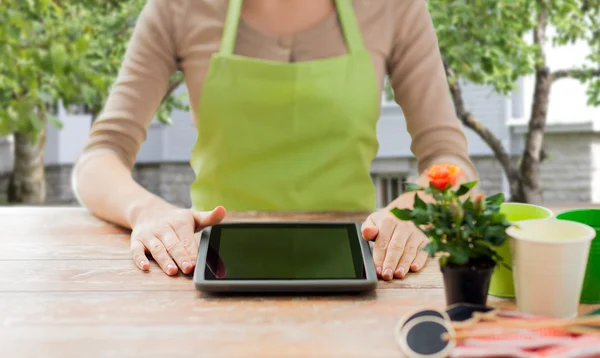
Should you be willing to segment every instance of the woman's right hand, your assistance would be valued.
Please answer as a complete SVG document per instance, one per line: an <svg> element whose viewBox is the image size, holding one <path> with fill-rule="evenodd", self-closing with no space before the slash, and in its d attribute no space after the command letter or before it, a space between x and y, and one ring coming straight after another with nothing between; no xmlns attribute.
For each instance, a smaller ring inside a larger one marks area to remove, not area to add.
<svg viewBox="0 0 600 358"><path fill-rule="evenodd" d="M151 206L139 211L132 222L131 247L131 254L136 265L142 270L147 271L151 267L145 252L149 252L161 268L167 275L172 276L178 274L178 267L185 274L193 272L197 258L198 248L194 234L209 226L215 225L221 222L225 215L225 209L220 206L209 212L199 212L188 209L177 208L170 205L160 205L160 207Z"/></svg>

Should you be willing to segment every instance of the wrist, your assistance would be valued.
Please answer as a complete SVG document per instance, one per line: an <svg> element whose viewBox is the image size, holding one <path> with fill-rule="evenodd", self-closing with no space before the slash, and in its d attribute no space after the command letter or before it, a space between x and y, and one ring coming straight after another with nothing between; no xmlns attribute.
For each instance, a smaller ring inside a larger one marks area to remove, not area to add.
<svg viewBox="0 0 600 358"><path fill-rule="evenodd" d="M152 213L171 210L176 208L176 207L160 198L153 195L151 195L141 200L136 200L131 203L126 210L126 219L130 227L133 228L149 214L147 213Z"/></svg>

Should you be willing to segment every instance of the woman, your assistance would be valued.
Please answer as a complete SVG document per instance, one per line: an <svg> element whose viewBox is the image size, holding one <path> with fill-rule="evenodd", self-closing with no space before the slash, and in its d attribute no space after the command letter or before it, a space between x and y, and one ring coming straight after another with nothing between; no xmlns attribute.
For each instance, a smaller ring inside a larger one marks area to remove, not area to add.
<svg viewBox="0 0 600 358"><path fill-rule="evenodd" d="M104 109L95 123L88 143L74 170L74 189L81 203L101 218L132 229L131 252L136 265L144 271L150 268L145 252L149 252L167 275L192 272L198 250L193 233L223 220L225 209L275 211L367 210L373 212L363 225L363 237L375 241L373 254L378 276L388 281L422 269L428 257L420 249L428 240L414 225L396 220L387 209L375 211L375 194L368 169L377 152L376 126L384 77L389 74L396 100L404 111L420 173L430 165L441 162L456 164L463 169L464 180L474 180L476 173L468 157L466 139L455 116L434 31L424 0L156 0L149 0L139 18L118 77ZM197 177L191 188L192 209L177 208L139 186L130 175L138 151L153 116L167 88L169 78L179 67L184 73L198 138L190 160ZM412 201L410 195L400 196L389 207L407 207Z"/></svg>

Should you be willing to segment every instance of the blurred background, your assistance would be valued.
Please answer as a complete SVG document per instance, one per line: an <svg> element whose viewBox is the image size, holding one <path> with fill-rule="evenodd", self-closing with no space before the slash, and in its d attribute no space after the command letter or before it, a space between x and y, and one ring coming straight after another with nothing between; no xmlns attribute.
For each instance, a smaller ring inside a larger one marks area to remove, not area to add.
<svg viewBox="0 0 600 358"><path fill-rule="evenodd" d="M600 204L600 0L581 1L569 0L429 0L428 4L436 30L448 77L449 89L468 137L471 156L481 176L482 190L488 194L504 192L510 200L551 205L580 204ZM70 184L71 170L87 139L92 123L100 111L116 76L131 33L145 0L100 1L0 0L0 205L77 205ZM185 207L190 207L189 188L194 177L188 161L196 137L180 72L172 77L169 91L155 117L137 159L134 177L140 184L169 201ZM410 141L400 107L393 101L393 93L388 88L382 97L378 131L380 150L372 166L372 178L378 194L378 205L383 206L402 192L403 183L416 174L415 161L410 151Z"/></svg>

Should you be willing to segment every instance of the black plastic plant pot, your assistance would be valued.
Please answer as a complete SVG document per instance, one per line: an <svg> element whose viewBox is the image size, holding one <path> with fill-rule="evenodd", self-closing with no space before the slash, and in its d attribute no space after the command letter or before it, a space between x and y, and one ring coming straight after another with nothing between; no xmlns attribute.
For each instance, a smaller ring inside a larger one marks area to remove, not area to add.
<svg viewBox="0 0 600 358"><path fill-rule="evenodd" d="M481 261L468 263L463 265L458 265L450 263L441 266L441 270L443 277L447 307L454 304L465 303L479 305L486 305L491 277L495 267L495 262L491 260L483 260Z"/></svg>

